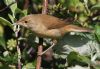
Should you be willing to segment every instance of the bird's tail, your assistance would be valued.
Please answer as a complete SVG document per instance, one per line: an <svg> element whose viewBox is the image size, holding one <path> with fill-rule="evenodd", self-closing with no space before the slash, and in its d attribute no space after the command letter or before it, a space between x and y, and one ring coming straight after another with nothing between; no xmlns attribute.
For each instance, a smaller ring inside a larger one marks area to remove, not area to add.
<svg viewBox="0 0 100 69"><path fill-rule="evenodd" d="M64 30L67 32L93 32L93 30L85 28L80 27L75 25L68 25L64 27Z"/></svg>

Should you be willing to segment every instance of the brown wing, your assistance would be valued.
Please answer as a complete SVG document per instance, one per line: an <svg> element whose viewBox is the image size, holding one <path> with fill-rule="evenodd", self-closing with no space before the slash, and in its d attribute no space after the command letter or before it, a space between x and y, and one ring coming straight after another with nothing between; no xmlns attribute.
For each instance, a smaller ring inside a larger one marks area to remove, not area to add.
<svg viewBox="0 0 100 69"><path fill-rule="evenodd" d="M48 15L42 14L36 14L34 15L37 21L40 21L36 23L42 22L40 23L42 23L49 29L61 28L62 27L67 25L65 22L56 17Z"/></svg>

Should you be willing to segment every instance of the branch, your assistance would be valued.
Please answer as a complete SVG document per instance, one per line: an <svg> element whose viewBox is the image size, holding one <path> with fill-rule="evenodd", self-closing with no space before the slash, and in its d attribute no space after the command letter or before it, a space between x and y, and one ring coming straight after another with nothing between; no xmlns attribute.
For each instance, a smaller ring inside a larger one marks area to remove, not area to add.
<svg viewBox="0 0 100 69"><path fill-rule="evenodd" d="M39 38L39 44L38 49L37 60L36 69L40 69L41 65L41 60L42 62L41 58L42 60L42 55L38 55L41 53L42 53L43 47L43 38ZM49 0L44 0L43 5L43 7L42 14L47 14L48 1Z"/></svg>
<svg viewBox="0 0 100 69"><path fill-rule="evenodd" d="M25 1L24 5L24 9L28 9L29 5L29 0L23 0Z"/></svg>
<svg viewBox="0 0 100 69"><path fill-rule="evenodd" d="M43 5L42 14L47 14L48 8L48 0L44 0Z"/></svg>
<svg viewBox="0 0 100 69"><path fill-rule="evenodd" d="M17 25L14 25L14 30L17 43L16 47L17 46L18 59L18 69L21 69L21 60L20 62L21 58L21 52L19 46L18 33L20 29L19 30L19 25L17 28Z"/></svg>
<svg viewBox="0 0 100 69"><path fill-rule="evenodd" d="M44 54L55 46L55 44L54 42L51 46L40 54L38 55L43 55Z"/></svg>

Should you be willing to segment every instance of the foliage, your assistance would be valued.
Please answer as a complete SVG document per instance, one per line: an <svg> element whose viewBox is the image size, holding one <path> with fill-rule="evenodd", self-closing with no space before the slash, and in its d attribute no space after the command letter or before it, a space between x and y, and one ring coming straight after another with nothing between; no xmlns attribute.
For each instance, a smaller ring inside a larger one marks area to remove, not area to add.
<svg viewBox="0 0 100 69"><path fill-rule="evenodd" d="M48 7L48 14L58 17L66 21L86 28L90 28L94 30L92 33L74 33L72 32L66 35L65 37L58 41L57 45L53 48L54 52L53 53L53 60L49 62L48 58L47 57L43 55L43 61L42 68L46 68L49 69L50 67L56 69L64 69L68 68L68 69L74 65L74 66L79 65L83 67L86 66L93 69L100 69L100 47L100 6L100 0L50 0ZM38 41L36 37L31 31L21 27L21 29L19 33L19 37L17 39L15 36L15 22L22 17L32 13L41 13L42 9L42 0L29 0L31 1L29 5L28 9L26 9L22 10L23 7L21 6L24 6L24 0L19 0L18 4L16 3L12 4L9 8L9 12L6 13L7 14L5 18L5 16L0 16L0 57L0 68L5 69L16 69L17 65L18 55L16 48L17 50L17 46L18 42L21 50L21 55L22 69L34 69L36 64L36 62L37 44ZM6 6L7 6L13 2L15 2L15 0L3 0ZM45 39L46 41L45 43L44 41L45 48L49 47L51 42L49 39ZM0 13L5 14L5 13L1 12ZM4 8L3 5L2 8ZM1 10L1 6L0 8ZM5 9L4 11L6 11ZM47 63L47 67L46 65Z"/></svg>

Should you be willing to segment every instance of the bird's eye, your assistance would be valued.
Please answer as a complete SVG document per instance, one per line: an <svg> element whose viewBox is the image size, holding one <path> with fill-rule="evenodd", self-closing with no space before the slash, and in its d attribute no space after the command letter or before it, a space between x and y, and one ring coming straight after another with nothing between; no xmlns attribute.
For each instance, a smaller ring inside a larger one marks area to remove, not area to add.
<svg viewBox="0 0 100 69"><path fill-rule="evenodd" d="M28 21L25 21L25 23L28 23Z"/></svg>

